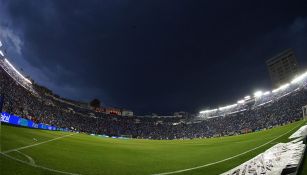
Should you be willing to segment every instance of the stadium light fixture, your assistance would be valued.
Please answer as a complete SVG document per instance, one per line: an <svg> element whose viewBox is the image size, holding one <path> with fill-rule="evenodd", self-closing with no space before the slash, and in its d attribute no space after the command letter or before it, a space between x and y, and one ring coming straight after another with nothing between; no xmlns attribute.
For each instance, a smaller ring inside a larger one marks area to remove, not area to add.
<svg viewBox="0 0 307 175"><path fill-rule="evenodd" d="M217 109L222 110L226 109L226 107L220 107Z"/></svg>
<svg viewBox="0 0 307 175"><path fill-rule="evenodd" d="M3 56L5 55L3 53L0 49L0 55Z"/></svg>
<svg viewBox="0 0 307 175"><path fill-rule="evenodd" d="M287 89L290 85L289 83L282 85L278 88L273 90L272 92L275 93L281 90L283 90Z"/></svg>
<svg viewBox="0 0 307 175"><path fill-rule="evenodd" d="M14 66L5 58L5 61L14 71L28 83L32 84L32 82L28 79L23 76L18 70L16 70Z"/></svg>
<svg viewBox="0 0 307 175"><path fill-rule="evenodd" d="M214 109L210 110L200 111L199 113L203 114L206 113L214 112L218 110L223 110L231 108L237 106L238 104L242 104L246 102L244 101L251 99L251 96L248 95L244 97L245 98L236 102L238 103L235 104L222 107L217 108L219 109ZM269 95L269 94L278 92L278 91L287 89L290 85L290 82L279 87L278 88L271 91L267 91L263 93L262 91L258 91L254 93L254 97L260 97L265 95ZM294 78L291 82L291 84L294 84L299 82L306 78L307 78L307 72L304 73Z"/></svg>
<svg viewBox="0 0 307 175"><path fill-rule="evenodd" d="M242 104L246 101L244 100L240 100L236 103L241 104Z"/></svg>
<svg viewBox="0 0 307 175"><path fill-rule="evenodd" d="M217 111L217 109L212 109L210 110L201 111L198 113L203 114Z"/></svg>
<svg viewBox="0 0 307 175"><path fill-rule="evenodd" d="M263 93L262 91L258 91L254 93L254 97L260 97L264 94Z"/></svg>
<svg viewBox="0 0 307 175"><path fill-rule="evenodd" d="M247 100L251 99L252 98L248 95L249 96L245 96L244 99Z"/></svg>
<svg viewBox="0 0 307 175"><path fill-rule="evenodd" d="M285 84L279 87L279 89L283 90L289 87L291 85L288 83L286 84Z"/></svg>
<svg viewBox="0 0 307 175"><path fill-rule="evenodd" d="M235 104L231 105L231 107L236 107L237 105L238 104Z"/></svg>
<svg viewBox="0 0 307 175"><path fill-rule="evenodd" d="M305 73L299 76L298 76L291 81L291 84L293 84L297 83L301 81L305 78L307 77L307 72L305 72Z"/></svg>
<svg viewBox="0 0 307 175"><path fill-rule="evenodd" d="M0 40L0 47L2 47L2 42Z"/></svg>
<svg viewBox="0 0 307 175"><path fill-rule="evenodd" d="M219 110L223 110L232 108L238 105L236 104L232 104L234 105L223 106L225 107L220 107Z"/></svg>

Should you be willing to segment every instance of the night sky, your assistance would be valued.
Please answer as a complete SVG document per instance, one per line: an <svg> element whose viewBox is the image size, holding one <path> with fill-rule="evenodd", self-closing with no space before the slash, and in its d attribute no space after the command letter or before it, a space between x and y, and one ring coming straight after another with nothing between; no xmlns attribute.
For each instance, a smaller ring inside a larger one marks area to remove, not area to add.
<svg viewBox="0 0 307 175"><path fill-rule="evenodd" d="M202 109L208 107L212 108L234 103L241 98L252 93L257 90L269 90L271 86L268 72L265 64L265 60L288 48L293 48L295 52L301 67L307 67L307 0L271 1L248 1L160 0L28 0L0 0L0 38L4 42L9 60L17 67L22 68L23 73L30 76L34 81L46 86L61 96L77 100L88 101L96 97L100 99L104 105L127 108L132 110L138 114L148 114L152 113L167 114L177 111L197 112Z"/></svg>

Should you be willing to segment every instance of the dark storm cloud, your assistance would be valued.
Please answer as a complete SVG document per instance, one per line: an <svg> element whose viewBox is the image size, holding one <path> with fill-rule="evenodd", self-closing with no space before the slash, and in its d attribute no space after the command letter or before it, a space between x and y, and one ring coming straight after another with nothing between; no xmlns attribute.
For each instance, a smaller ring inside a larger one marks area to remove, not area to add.
<svg viewBox="0 0 307 175"><path fill-rule="evenodd" d="M63 96L83 100L88 100L96 96L100 98L106 104L129 108L140 113L148 113L152 112L167 113L181 110L195 112L204 107L213 107L234 102L239 98L258 89L267 89L271 87L265 65L266 59L287 48L294 48L301 64L306 65L307 49L307 22L306 11L307 7L305 1L256 1L252 2L240 1L209 2L199 1L130 1L126 0L94 1L63 1L59 0L49 1L1 1L2 8L1 16L5 16L5 20L1 21L1 30L7 29L20 40L21 54L14 54L14 61L38 82L44 84Z"/></svg>

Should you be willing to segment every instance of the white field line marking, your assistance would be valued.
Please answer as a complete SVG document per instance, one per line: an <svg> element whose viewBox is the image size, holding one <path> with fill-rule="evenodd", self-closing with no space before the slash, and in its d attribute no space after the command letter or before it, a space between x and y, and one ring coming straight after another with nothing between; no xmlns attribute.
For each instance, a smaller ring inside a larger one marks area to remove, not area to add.
<svg viewBox="0 0 307 175"><path fill-rule="evenodd" d="M21 160L6 154L2 153L0 154L2 155L18 162L28 165L33 167L38 168L49 171L62 174L73 175L81 175L79 174L73 173L57 170L53 169L38 165L34 164L32 164L29 162Z"/></svg>
<svg viewBox="0 0 307 175"><path fill-rule="evenodd" d="M26 157L29 161L29 163L34 165L35 163L34 159L31 157L19 151L15 151L22 155Z"/></svg>
<svg viewBox="0 0 307 175"><path fill-rule="evenodd" d="M28 148L35 146L37 146L46 143L56 140L66 137L68 137L73 135L75 134L71 134L67 135L59 137L42 142L41 142L34 144L22 147L15 149L8 150L3 152L0 152L0 154L6 157L16 161L33 167L38 168L49 171L62 174L73 175L82 175L80 174L73 173L57 170L53 169L39 165L35 164L35 161L33 164L30 159L30 162L29 162L18 159L12 156L8 155L8 153L15 151L21 153L19 150L25 149ZM32 159L34 161L30 156L24 154L26 157Z"/></svg>
<svg viewBox="0 0 307 175"><path fill-rule="evenodd" d="M173 171L161 173L151 174L154 175L162 175L175 174L184 172L189 171L206 167L220 163L236 158L250 152L262 147L276 140L289 133L295 129L301 126L301 123L299 126L295 127L283 134L265 143L261 145L246 151L231 157L229 157L225 159L210 163L194 167L180 170Z"/></svg>
<svg viewBox="0 0 307 175"><path fill-rule="evenodd" d="M297 128L302 125L300 125L296 127L283 134L264 144L252 149L239 154L222 160L215 162L199 166L187 169L179 170L171 172L167 172L163 173L153 174L154 175L161 175L174 174L182 172L188 171L205 167L220 163L226 161L240 156L259 148L268 144L287 134L293 130ZM0 152L0 154L14 160L27 165L53 172L58 173L72 175L82 175L80 174L73 173L57 170L53 169L38 165L29 163L29 162L24 161L8 155L6 153L2 152ZM69 134L71 135L68 135L53 139L35 144L32 145L33 146L39 145L57 139L70 136L74 134ZM29 146L18 148L18 150L17 149L7 150L11 152L13 151L17 151L23 149L30 147L32 146L30 145Z"/></svg>
<svg viewBox="0 0 307 175"><path fill-rule="evenodd" d="M36 146L46 143L50 142L63 138L68 137L73 135L75 134L68 134L70 135L66 135L52 139L45 141L33 144L26 146L25 146L18 148L13 149L1 152L1 154L5 154L15 151L17 151L25 149Z"/></svg>

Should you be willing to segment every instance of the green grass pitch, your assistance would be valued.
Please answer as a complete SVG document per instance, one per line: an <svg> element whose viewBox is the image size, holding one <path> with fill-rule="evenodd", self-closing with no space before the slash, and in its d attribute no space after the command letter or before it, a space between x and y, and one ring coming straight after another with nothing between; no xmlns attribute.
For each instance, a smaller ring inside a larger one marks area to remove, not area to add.
<svg viewBox="0 0 307 175"><path fill-rule="evenodd" d="M268 130L243 135L206 139L180 140L146 140L130 139L126 140L120 139L104 138L82 134L76 134L61 138L72 133L66 132L48 131L15 127L6 125L1 125L1 152L10 152L6 154L12 158L9 158L1 153L0 160L1 175L26 174L44 174L44 175L64 173L69 174L73 174L92 175L96 174L117 175L146 175L159 174L167 172L172 172L179 175L193 174L197 175L204 174L212 175L222 173L240 164L253 157L279 142L289 142L288 137L306 122L300 121L284 126L278 127ZM300 174L307 174L307 162L306 160ZM13 149L24 148L14 152ZM34 144L38 144L28 147L23 147Z"/></svg>

